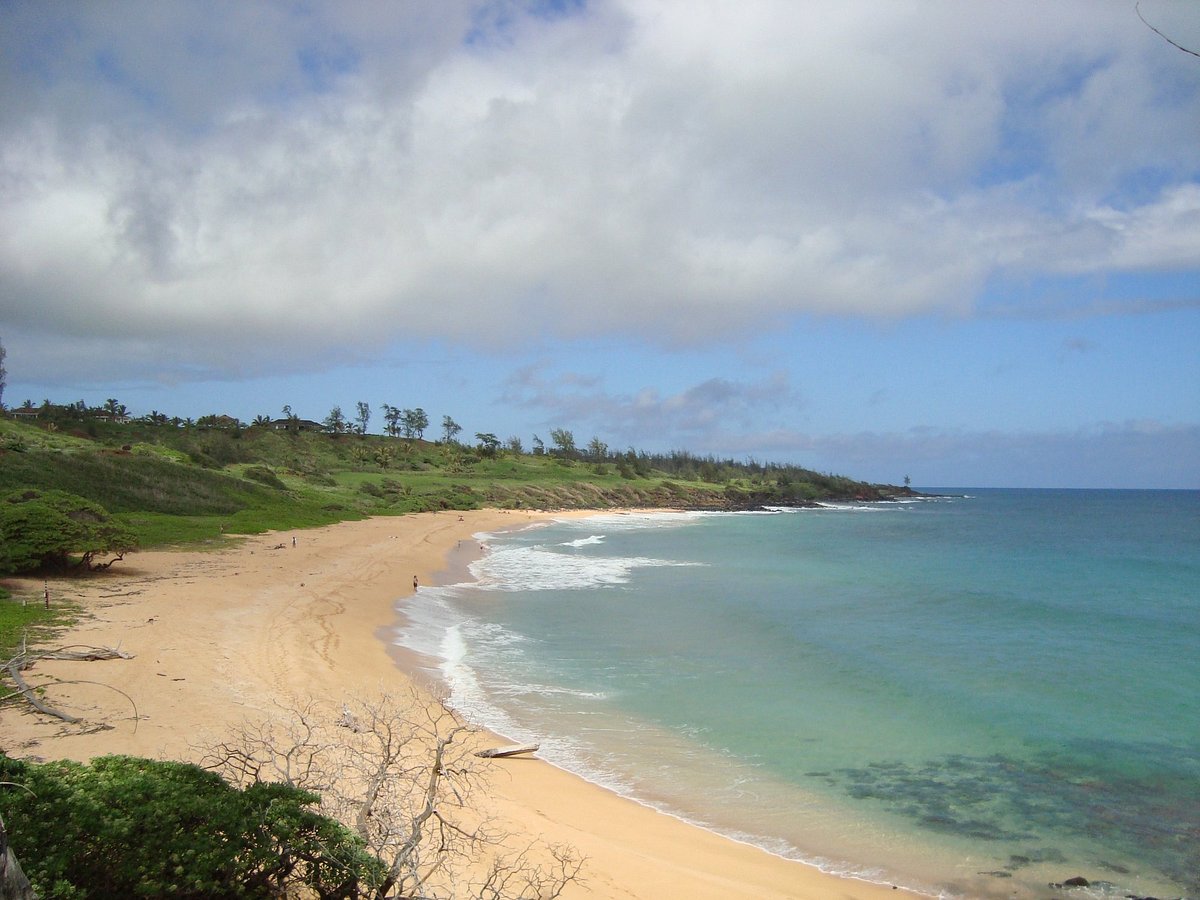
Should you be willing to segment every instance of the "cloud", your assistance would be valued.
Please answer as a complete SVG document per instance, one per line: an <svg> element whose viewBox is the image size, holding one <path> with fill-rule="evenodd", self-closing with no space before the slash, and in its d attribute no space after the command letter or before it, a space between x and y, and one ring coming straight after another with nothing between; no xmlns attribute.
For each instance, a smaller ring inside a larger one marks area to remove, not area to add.
<svg viewBox="0 0 1200 900"><path fill-rule="evenodd" d="M807 313L892 318L931 313L970 314L983 287L995 276L1193 269L1200 267L1199 90L1187 62L1120 7L1081 2L991 5L751 2L732 5L612 0L535 16L518 5L437 4L437 10L350 3L306 6L127 4L118 9L14 3L5 7L0 147L0 326L31 341L34 380L65 372L93 375L89 360L116 346L105 367L155 378L284 371L370 358L400 336L512 347L532 339L632 334L668 346L732 340Z"/></svg>
<svg viewBox="0 0 1200 900"><path fill-rule="evenodd" d="M579 441L594 434L616 449L626 446L658 452L684 448L701 455L791 463L879 482L898 483L909 473L917 484L949 486L1191 488L1200 487L1200 425L1169 423L1151 419L1104 422L1055 430L975 430L924 425L900 431L808 432L788 425L804 417L807 402L785 374L777 373L759 380L707 379L669 394L647 386L625 392L608 390L602 379L568 372L552 372L538 364L517 371L503 384L499 403L510 409L524 410L541 420L545 429L569 426ZM1088 343L1067 340L1063 347L1072 352L1087 352Z"/></svg>
<svg viewBox="0 0 1200 900"><path fill-rule="evenodd" d="M713 448L728 434L760 426L765 417L777 415L780 410L798 410L804 403L783 372L752 382L714 377L669 394L649 385L627 393L607 391L601 379L569 373L549 375L538 365L521 369L505 382L500 401L512 407L535 411L547 427L561 427L563 422L592 430L614 446L635 443L642 449ZM643 443L647 434L655 436L655 446L647 448Z"/></svg>

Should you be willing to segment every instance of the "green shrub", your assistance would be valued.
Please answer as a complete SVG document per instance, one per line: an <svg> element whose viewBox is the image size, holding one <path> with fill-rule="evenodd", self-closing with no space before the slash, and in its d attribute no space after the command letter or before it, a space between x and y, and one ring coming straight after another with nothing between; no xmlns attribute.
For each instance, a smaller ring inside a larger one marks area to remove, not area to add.
<svg viewBox="0 0 1200 900"><path fill-rule="evenodd" d="M97 504L67 492L26 490L13 493L0 502L0 573L20 573L46 568L65 568L76 553L80 555L79 565L88 569L94 556L108 553L123 554L137 547L137 540L130 530L110 517L107 511Z"/></svg>
<svg viewBox="0 0 1200 900"><path fill-rule="evenodd" d="M286 486L276 475L270 468L263 466L251 466L244 471L244 476L249 479L279 490L287 490Z"/></svg>
<svg viewBox="0 0 1200 900"><path fill-rule="evenodd" d="M195 765L118 756L96 758L89 766L67 761L32 765L0 754L0 780L16 786L0 788L0 805L12 848L41 898L171 897L176 898L251 898L294 894L300 885L308 886L318 897L356 897L360 884L377 881L379 864L343 826L312 811L317 796L283 784L259 782L241 791Z"/></svg>

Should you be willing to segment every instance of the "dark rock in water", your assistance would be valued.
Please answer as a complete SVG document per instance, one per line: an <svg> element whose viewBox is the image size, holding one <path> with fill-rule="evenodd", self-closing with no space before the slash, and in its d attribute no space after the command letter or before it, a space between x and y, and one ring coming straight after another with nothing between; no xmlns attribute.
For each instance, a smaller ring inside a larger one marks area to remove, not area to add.
<svg viewBox="0 0 1200 900"><path fill-rule="evenodd" d="M1089 880L1081 876L1076 876L1059 883L1050 883L1050 886L1054 888L1079 887L1088 887L1090 884Z"/></svg>

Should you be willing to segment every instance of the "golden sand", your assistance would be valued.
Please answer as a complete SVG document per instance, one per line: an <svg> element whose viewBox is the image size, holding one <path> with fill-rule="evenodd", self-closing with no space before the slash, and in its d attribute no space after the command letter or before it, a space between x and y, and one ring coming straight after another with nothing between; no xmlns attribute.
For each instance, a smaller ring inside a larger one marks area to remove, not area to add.
<svg viewBox="0 0 1200 900"><path fill-rule="evenodd" d="M192 761L241 722L278 715L281 708L315 696L333 702L411 686L428 691L412 664L388 648L398 600L412 594L414 578L427 585L446 567L449 552L476 533L518 527L535 519L535 514L477 511L376 518L299 532L258 535L216 551L142 551L93 578L49 581L52 602L71 601L82 610L79 622L55 643L119 647L132 659L94 662L41 661L29 674L31 682L47 676L104 683L55 686L47 700L85 719L88 727L68 725L15 707L0 709L0 748L11 755L85 760L111 752ZM513 833L549 843L570 844L587 858L582 881L567 888L567 898L812 899L899 897L904 892L833 876L717 835L621 797L532 757L495 761L489 812ZM42 581L12 580L13 593L42 599Z"/></svg>

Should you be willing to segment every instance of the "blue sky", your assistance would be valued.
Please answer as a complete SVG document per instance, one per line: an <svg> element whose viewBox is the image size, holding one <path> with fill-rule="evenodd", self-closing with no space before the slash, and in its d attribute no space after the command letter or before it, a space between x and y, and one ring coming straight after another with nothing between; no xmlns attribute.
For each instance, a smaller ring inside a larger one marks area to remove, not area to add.
<svg viewBox="0 0 1200 900"><path fill-rule="evenodd" d="M1200 487L1200 62L1152 33L1124 0L999 3L912 2L537 2L448 0L415 4L4 4L0 13L0 340L7 352L4 403L119 399L135 413L277 415L285 403L312 419L368 401L378 430L383 403L452 416L465 430L531 439L559 426L614 446L785 461L878 481L967 486ZM1141 0L1142 15L1183 46L1200 47L1200 7L1190 0Z"/></svg>

